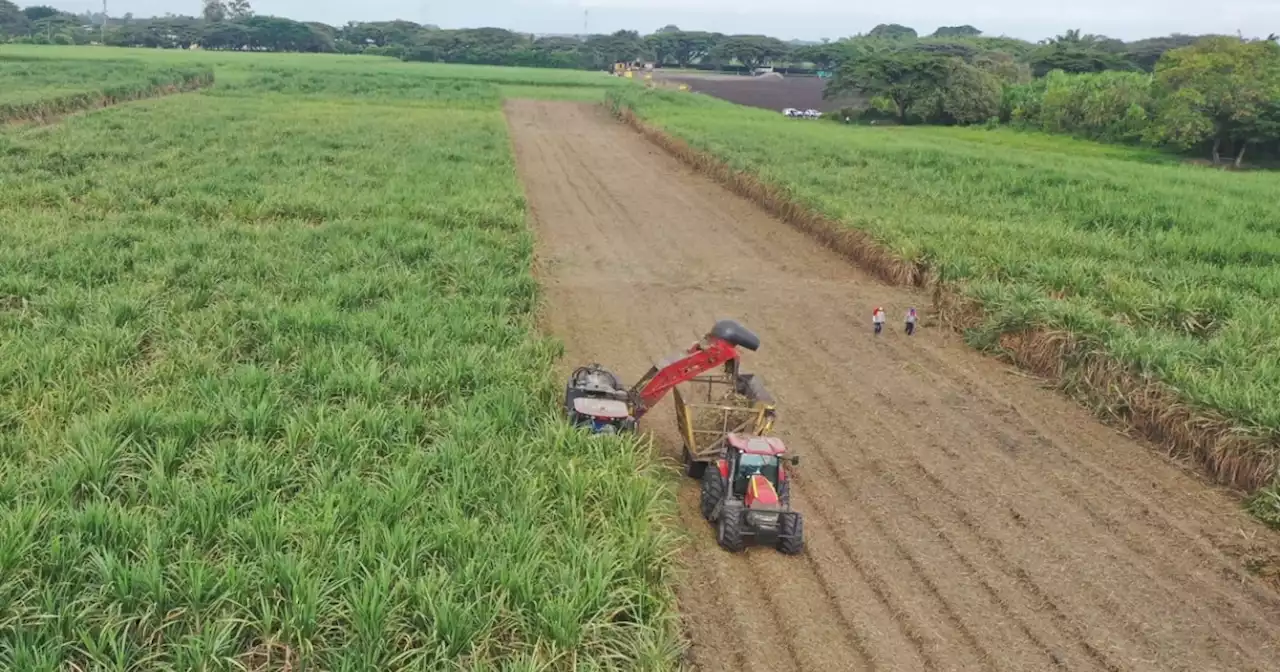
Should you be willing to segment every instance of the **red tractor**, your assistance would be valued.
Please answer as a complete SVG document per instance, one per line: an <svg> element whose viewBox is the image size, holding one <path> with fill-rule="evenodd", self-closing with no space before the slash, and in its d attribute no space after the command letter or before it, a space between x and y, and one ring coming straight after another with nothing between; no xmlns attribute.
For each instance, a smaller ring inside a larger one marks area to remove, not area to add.
<svg viewBox="0 0 1280 672"><path fill-rule="evenodd" d="M715 462L715 468L705 470L702 475L700 505L702 517L716 524L718 543L732 553L742 550L750 537L757 543L775 546L782 553L793 555L802 553L804 544L802 515L790 507L790 484L786 465L798 465L798 457L785 458L786 447L779 438L730 434L725 438L723 455Z"/></svg>

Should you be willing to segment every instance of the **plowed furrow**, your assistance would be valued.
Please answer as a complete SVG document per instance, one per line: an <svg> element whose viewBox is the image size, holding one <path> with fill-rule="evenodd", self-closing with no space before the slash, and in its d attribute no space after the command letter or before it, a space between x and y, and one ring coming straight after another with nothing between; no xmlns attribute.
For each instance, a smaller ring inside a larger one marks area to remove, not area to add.
<svg viewBox="0 0 1280 672"><path fill-rule="evenodd" d="M563 369L598 360L631 382L653 362L686 346L719 318L734 317L761 335L762 350L745 354L745 369L760 373L779 404L778 433L803 459L792 497L806 518L806 554L792 558L758 546L736 556L723 551L697 509L697 482L684 478L678 497L682 522L690 534L679 598L693 665L704 670L1265 670L1280 657L1280 593L1242 568L1239 557L1260 552L1280 556L1276 536L1242 515L1236 502L1142 446L1101 425L1041 383L970 351L955 336L930 326L908 339L894 323L880 339L870 335L869 310L880 304L892 315L929 302L911 291L883 286L808 238L676 162L596 108L570 103L511 102L506 109L538 243L539 277L546 290L544 327L567 345ZM680 449L668 400L642 422L666 455L676 460Z"/></svg>

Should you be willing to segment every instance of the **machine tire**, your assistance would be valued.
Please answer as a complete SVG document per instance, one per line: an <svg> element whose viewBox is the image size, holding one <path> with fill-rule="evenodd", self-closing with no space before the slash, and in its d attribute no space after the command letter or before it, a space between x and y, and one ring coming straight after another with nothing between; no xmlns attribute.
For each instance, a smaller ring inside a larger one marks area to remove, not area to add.
<svg viewBox="0 0 1280 672"><path fill-rule="evenodd" d="M724 480L718 469L705 469L702 475L700 487L700 510L703 517L709 521L713 520L711 516L716 506L724 498L725 488Z"/></svg>
<svg viewBox="0 0 1280 672"><path fill-rule="evenodd" d="M745 548L744 527L745 527L744 510L741 504L735 501L727 501L721 510L721 514L718 520L717 530L718 542L721 547L731 552L740 552Z"/></svg>
<svg viewBox="0 0 1280 672"><path fill-rule="evenodd" d="M699 479L703 478L704 473L707 469L708 463L704 462L695 461L687 446L682 449L682 454L685 467L684 471L687 476L695 479Z"/></svg>
<svg viewBox="0 0 1280 672"><path fill-rule="evenodd" d="M797 555L803 552L804 547L803 528L803 518L800 512L791 511L782 514L779 526L780 537L777 544L777 550L788 555Z"/></svg>

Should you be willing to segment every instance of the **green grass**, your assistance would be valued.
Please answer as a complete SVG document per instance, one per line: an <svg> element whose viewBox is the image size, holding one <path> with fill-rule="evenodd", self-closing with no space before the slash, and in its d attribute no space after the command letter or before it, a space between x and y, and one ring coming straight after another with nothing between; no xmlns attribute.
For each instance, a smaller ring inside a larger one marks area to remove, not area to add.
<svg viewBox="0 0 1280 672"><path fill-rule="evenodd" d="M0 105L29 103L55 96L99 90L106 87L128 84L145 79L162 68L142 62L108 62L89 60L48 60L9 57L0 52Z"/></svg>
<svg viewBox="0 0 1280 672"><path fill-rule="evenodd" d="M91 107L105 99L128 100L155 95L166 87L187 85L198 81L203 84L211 76L207 69L190 66L170 67L138 61L69 60L34 58L0 52L0 122L33 118L45 118Z"/></svg>
<svg viewBox="0 0 1280 672"><path fill-rule="evenodd" d="M0 669L267 669L289 655L296 669L666 669L678 654L671 588L674 542L668 481L644 447L621 439L593 440L569 431L556 415L555 343L538 336L532 318L540 294L531 273L532 243L495 84L445 85L406 78L372 58L364 90L354 76L301 74L285 84L245 78L223 90L140 102L67 118L58 124L0 132Z"/></svg>
<svg viewBox="0 0 1280 672"><path fill-rule="evenodd" d="M503 98L519 98L602 103L609 88L599 87L571 86L549 86L539 85L535 86L516 84L502 84L498 86L500 94Z"/></svg>
<svg viewBox="0 0 1280 672"><path fill-rule="evenodd" d="M1081 158L1110 159L1156 164L1175 165L1182 163L1182 158L1168 152L1149 148L1084 141L1067 136L1030 131L1007 127L988 128L984 127L890 126L879 130L889 134L898 133L904 134L914 140L937 138L942 142L954 145L963 142L1007 150L1011 152L1030 152L1047 159L1049 154L1059 154Z"/></svg>
<svg viewBox="0 0 1280 672"><path fill-rule="evenodd" d="M973 129L873 128L820 123L798 124L767 111L749 109L705 97L653 91L623 93L616 98L646 120L787 192L815 209L869 233L905 259L922 261L982 303L991 317L974 342L990 346L998 334L1034 326L1069 330L1139 373L1168 383L1193 405L1225 415L1245 432L1276 444L1280 437L1280 199L1280 174L1230 174L1186 165L1162 165L1141 151L1037 134Z"/></svg>
<svg viewBox="0 0 1280 672"><path fill-rule="evenodd" d="M343 71L368 74L400 73L432 79L449 79L528 86L621 88L633 83L606 73L576 70L431 63L411 63L385 57L327 54L266 54L218 51L193 51L71 46L19 45L0 45L0 56L52 59L135 61L153 65L165 64L178 65L190 64L214 68L220 80L237 72L303 75L315 71Z"/></svg>

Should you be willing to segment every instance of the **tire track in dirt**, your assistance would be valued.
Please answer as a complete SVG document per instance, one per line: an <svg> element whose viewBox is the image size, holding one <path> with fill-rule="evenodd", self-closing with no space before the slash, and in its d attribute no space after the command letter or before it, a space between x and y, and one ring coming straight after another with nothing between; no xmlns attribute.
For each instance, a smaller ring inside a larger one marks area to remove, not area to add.
<svg viewBox="0 0 1280 672"><path fill-rule="evenodd" d="M803 235L688 169L591 105L512 100L506 110L538 245L539 276L546 290L543 325L567 345L563 368L598 360L631 381L656 360L688 345L720 317L736 317L762 337L762 349L746 355L746 370L759 372L780 403L777 431L803 459L792 496L806 518L807 554L792 559L765 547L730 556L715 545L714 532L697 513L697 483L686 478L678 496L682 520L692 537L679 598L694 667L705 670L1266 670L1280 655L1280 592L1241 568L1240 557L1261 553L1280 557L1276 536L1242 514L1231 497L1207 486L1151 450L1095 422L1086 412L1036 381L969 350L952 335L927 326L911 339L892 328L879 339L870 335L868 313L878 303L894 315L929 302L919 294L879 283ZM680 450L668 401L642 423L674 462Z"/></svg>

